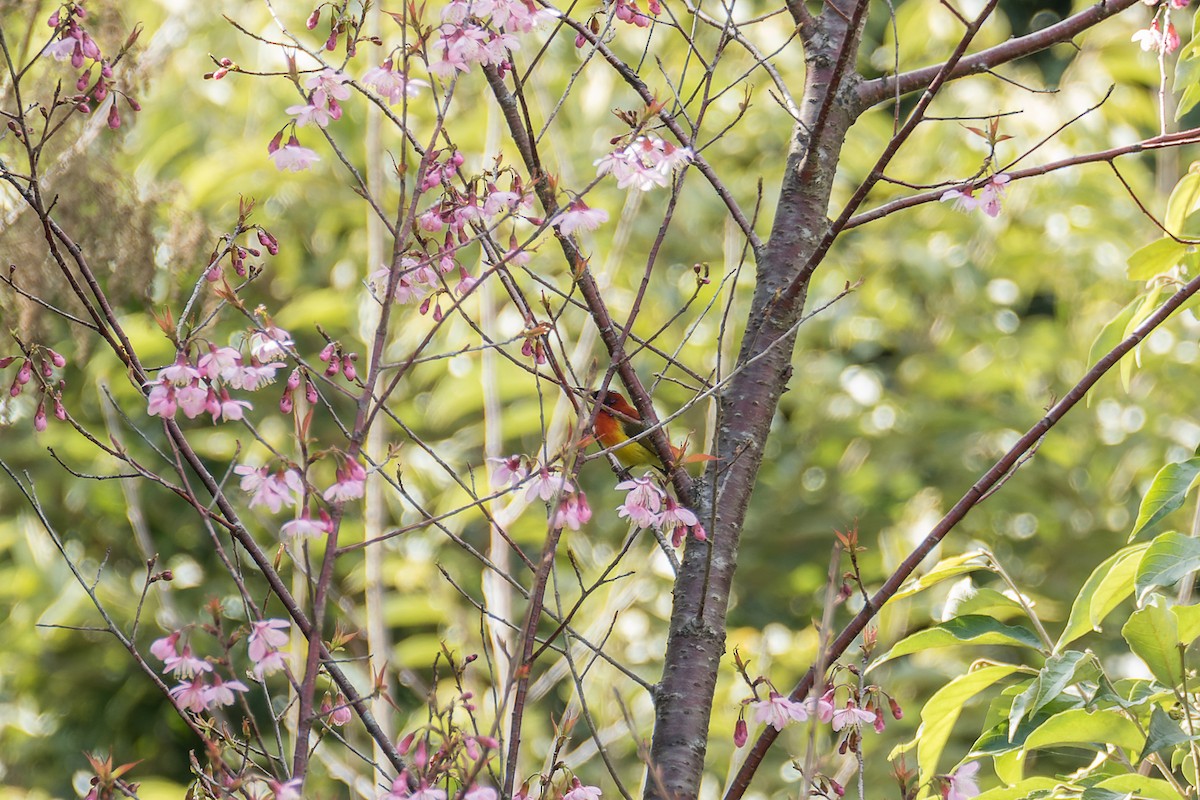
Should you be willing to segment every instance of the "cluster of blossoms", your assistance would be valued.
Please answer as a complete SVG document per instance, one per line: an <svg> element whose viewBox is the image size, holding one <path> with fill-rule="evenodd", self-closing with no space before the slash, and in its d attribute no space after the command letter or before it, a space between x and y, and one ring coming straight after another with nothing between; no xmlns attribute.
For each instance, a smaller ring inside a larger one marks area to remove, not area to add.
<svg viewBox="0 0 1200 800"><path fill-rule="evenodd" d="M1132 35L1131 41L1138 43L1143 51L1152 51L1162 54L1168 54L1174 52L1180 45L1181 41L1173 23L1168 22L1165 31L1160 27L1159 21L1155 18L1148 29L1139 30Z"/></svg>
<svg viewBox="0 0 1200 800"><path fill-rule="evenodd" d="M228 250L229 261L236 274L243 278L247 276L247 259L252 256L256 258L261 257L261 251L255 248L231 243ZM259 226L256 231L258 241L271 257L278 254L278 243L274 236ZM214 260L205 274L205 279L211 283L218 282L223 276L222 265L224 258Z"/></svg>
<svg viewBox="0 0 1200 800"><path fill-rule="evenodd" d="M522 455L513 455L505 458L488 458L493 467L492 484L497 488L508 486L515 489L528 480L524 499L531 501L538 499L549 503L558 497L558 504L551 518L551 526L578 530L592 518L592 512L583 491L578 489L566 476L545 466L541 466L531 470Z"/></svg>
<svg viewBox="0 0 1200 800"><path fill-rule="evenodd" d="M639 28L648 28L653 20L646 13L642 12L635 0L616 0L612 11L615 17L620 21ZM661 3L657 0L648 0L647 4L649 13L656 17L661 13ZM600 29L599 20L594 16L589 23L589 30L594 34L598 34ZM576 36L575 43L575 48L583 48L587 43L587 38L581 33Z"/></svg>
<svg viewBox="0 0 1200 800"><path fill-rule="evenodd" d="M56 31L57 38L46 47L44 52L59 61L69 61L72 67L81 71L76 82L76 95L70 99L82 113L91 113L93 103L98 106L107 100L114 89L113 71L97 43L80 23L87 16L83 0L78 1L52 13L46 23ZM121 119L115 97L109 105L107 125L113 129L120 127ZM140 105L130 97L123 95L133 112L140 111ZM93 83L92 68L99 66L99 75ZM130 44L136 37L137 31L131 35Z"/></svg>
<svg viewBox="0 0 1200 800"><path fill-rule="evenodd" d="M294 467L281 468L272 473L267 466L239 465L233 471L241 477L240 488L251 495L249 507L264 505L274 514L287 507L303 506L300 515L282 526L281 533L285 538L307 538L328 534L332 529L332 519L324 509L320 509L315 519L305 501L305 484L301 473ZM346 459L336 471L335 482L320 495L328 503L345 502L363 497L365 490L366 471L356 460Z"/></svg>
<svg viewBox="0 0 1200 800"><path fill-rule="evenodd" d="M52 349L42 347L38 356L37 372L40 376L39 383L41 394L35 413L33 422L35 431L43 432L48 426L46 407L47 396L51 399L54 416L60 420L68 418L61 400L61 394L66 382L60 379L55 387L50 383L54 376L54 370L63 368L67 364L65 357ZM22 394L35 375L33 358L27 356L21 360L9 389L9 397L16 398ZM7 368L20 358L19 356L0 357L0 369Z"/></svg>
<svg viewBox="0 0 1200 800"><path fill-rule="evenodd" d="M690 148L677 146L654 135L639 135L630 143L596 160L597 173L601 176L611 173L616 179L619 188L632 188L642 191L648 191L655 187L665 187L669 184L673 171L691 162L694 156Z"/></svg>
<svg viewBox="0 0 1200 800"><path fill-rule="evenodd" d="M707 534L694 512L681 505L657 483L651 473L647 473L641 477L624 481L615 486L619 490L628 491L625 500L617 509L619 517L627 519L639 528L653 528L671 536L673 546L679 547L688 533L701 542L707 540Z"/></svg>
<svg viewBox="0 0 1200 800"><path fill-rule="evenodd" d="M322 128L327 127L330 122L340 119L343 112L339 102L350 98L350 88L344 85L350 78L343 73L331 68L326 68L321 71L306 78L304 85L309 91L309 99L307 104L291 106L286 109L288 114L296 117L295 124L300 127L314 124Z"/></svg>
<svg viewBox="0 0 1200 800"><path fill-rule="evenodd" d="M881 699L885 697L894 719L900 720L904 714L898 703L877 689L870 694L865 706L860 706L854 697L848 698L845 703L839 706L835 698L836 687L830 687L823 695L802 701L794 701L772 690L765 700L746 700L743 705L751 707L755 722L765 724L779 731L792 722L805 722L812 718L831 726L835 733L848 732L847 739L856 736L862 725L871 725L875 731L881 733L884 729L884 718ZM734 740L737 747L743 746L749 737L745 719L740 715L735 728Z"/></svg>
<svg viewBox="0 0 1200 800"><path fill-rule="evenodd" d="M163 673L181 681L170 689L170 693L181 708L197 713L233 704L236 700L236 692L248 692L248 687L239 680L223 680L214 673L212 664L207 660L194 655L189 644L180 645L181 631L176 631L152 643L150 653L163 662ZM252 623L248 643L248 653L257 680L280 670L284 667L280 648L287 646L289 622L277 619L271 619Z"/></svg>
<svg viewBox="0 0 1200 800"><path fill-rule="evenodd" d="M514 34L531 32L557 16L556 12L525 0L452 0L443 7L438 41L433 45L440 57L429 66L430 72L443 78L449 78L458 72L466 72L475 64L498 67L502 74L512 67L507 60L507 52L520 49L520 39Z"/></svg>
<svg viewBox="0 0 1200 800"><path fill-rule="evenodd" d="M379 800L447 800L447 792L435 785L442 776L449 765L464 757L470 762L477 762L482 758L487 758L500 747L498 741L489 736L456 731L456 735L443 740L441 747L431 757L425 738L418 738L416 732L407 734L397 744L397 751L402 755L411 756L411 765L420 772L416 775L410 775L408 771L402 771L392 783L388 792L380 795ZM499 796L495 789L484 786L473 785L460 796L465 800L498 800ZM473 710L474 706L468 702L463 705L468 710ZM470 701L470 693L464 693L463 701Z"/></svg>
<svg viewBox="0 0 1200 800"><path fill-rule="evenodd" d="M283 366L278 361L286 356L286 348L293 344L289 333L270 324L264 331L255 331L249 338L250 359L248 364L237 348L212 346L193 363L186 352L178 352L175 363L160 370L157 379L149 382L148 415L172 418L179 409L189 420L206 413L210 413L214 421L243 419L244 410L252 407L248 401L232 399L228 389L254 391L274 381L276 371Z"/></svg>
<svg viewBox="0 0 1200 800"><path fill-rule="evenodd" d="M1002 209L1002 204L1010 177L1003 173L995 173L982 186L977 187L969 185L960 189L952 189L944 192L940 198L942 202L953 201L956 210L968 212L978 208L990 217L996 218Z"/></svg>

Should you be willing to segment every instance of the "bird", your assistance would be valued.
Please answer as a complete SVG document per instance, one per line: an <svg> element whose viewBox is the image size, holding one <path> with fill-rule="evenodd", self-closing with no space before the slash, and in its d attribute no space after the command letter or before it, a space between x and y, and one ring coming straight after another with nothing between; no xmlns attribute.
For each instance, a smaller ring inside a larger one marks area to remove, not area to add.
<svg viewBox="0 0 1200 800"><path fill-rule="evenodd" d="M649 442L644 438L631 442L627 440L648 430L637 409L620 394L611 390L601 390L588 393L598 405L594 425L594 436L605 449L615 448L610 451L626 472L637 467L650 467L666 474L669 470L649 446ZM672 453L676 461L682 454L682 450L671 445Z"/></svg>

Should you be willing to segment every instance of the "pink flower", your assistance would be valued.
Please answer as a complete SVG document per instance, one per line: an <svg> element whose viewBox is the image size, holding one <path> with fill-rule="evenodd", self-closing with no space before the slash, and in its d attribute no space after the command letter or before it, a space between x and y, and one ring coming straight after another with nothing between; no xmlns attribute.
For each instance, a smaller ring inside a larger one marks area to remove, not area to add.
<svg viewBox="0 0 1200 800"><path fill-rule="evenodd" d="M241 364L241 355L236 349L229 347L222 347L218 348L210 345L210 352L199 357L198 364L198 370L201 376L210 380L227 380Z"/></svg>
<svg viewBox="0 0 1200 800"><path fill-rule="evenodd" d="M858 707L853 701L849 701L844 708L835 709L832 714L832 727L834 731L839 731L848 726L855 727L863 723L874 723L875 719L874 713Z"/></svg>
<svg viewBox="0 0 1200 800"><path fill-rule="evenodd" d="M222 389L220 393L220 398L217 410L213 412L213 418L214 422L222 418L229 420L239 420L243 419L243 413L244 409L252 409L251 402L240 400L233 400L226 389Z"/></svg>
<svg viewBox="0 0 1200 800"><path fill-rule="evenodd" d="M278 170L297 172L308 169L312 164L321 160L315 151L301 146L295 136L293 135L287 145L269 151L269 155Z"/></svg>
<svg viewBox="0 0 1200 800"><path fill-rule="evenodd" d="M181 631L174 631L169 636L158 639L152 643L149 652L159 660L166 661L168 657L172 657L177 655L177 644L181 635Z"/></svg>
<svg viewBox="0 0 1200 800"><path fill-rule="evenodd" d="M495 789L488 787L474 787L464 795L463 800L498 800L498 795Z"/></svg>
<svg viewBox="0 0 1200 800"><path fill-rule="evenodd" d="M293 778L283 783L272 780L268 781L268 785L272 792L274 800L302 800L302 790L303 780L300 778Z"/></svg>
<svg viewBox="0 0 1200 800"><path fill-rule="evenodd" d="M561 502L552 523L556 527L566 527L576 531L591 518L592 514L583 491L566 496Z"/></svg>
<svg viewBox="0 0 1200 800"><path fill-rule="evenodd" d="M183 387L176 390L176 400L179 407L187 418L194 419L204 413L207 407L210 389L198 382L192 385Z"/></svg>
<svg viewBox="0 0 1200 800"><path fill-rule="evenodd" d="M248 691L248 687L238 680L222 681L220 677L214 675L214 685L206 689L206 702L211 705L224 706L232 705L236 699L235 692L243 692Z"/></svg>
<svg viewBox="0 0 1200 800"><path fill-rule="evenodd" d="M179 655L168 656L164 660L164 672L168 674L176 674L182 678L189 678L204 673L212 671L212 666L204 659L193 656L189 646L185 646Z"/></svg>
<svg viewBox="0 0 1200 800"><path fill-rule="evenodd" d="M764 723L780 731L791 721L803 722L808 719L808 713L802 703L794 702L776 692L772 691L766 700L757 701L751 704L755 721L759 723Z"/></svg>
<svg viewBox="0 0 1200 800"><path fill-rule="evenodd" d="M684 535L690 530L696 538L702 541L706 539L703 528L699 525L697 516L687 508L679 505L672 496L667 495L664 499L665 508L658 518L657 522L659 529L664 533L671 532L673 546L678 547L682 542Z"/></svg>
<svg viewBox="0 0 1200 800"><path fill-rule="evenodd" d="M954 189L948 190L941 195L940 202L953 201L955 210L968 212L977 207L979 202L974 196L973 191L973 187L969 186L960 189Z"/></svg>
<svg viewBox="0 0 1200 800"><path fill-rule="evenodd" d="M1173 23L1168 23L1165 35L1161 30L1157 18L1151 22L1150 28L1138 31L1131 37L1131 41L1138 42L1143 51L1149 51L1153 50L1161 54L1168 54L1173 52L1180 46L1180 39Z"/></svg>
<svg viewBox="0 0 1200 800"><path fill-rule="evenodd" d="M272 650L276 650L288 645L290 624L287 620L279 619L268 619L251 622L251 629L248 639L248 653L251 660L257 662Z"/></svg>
<svg viewBox="0 0 1200 800"><path fill-rule="evenodd" d="M265 505L275 514L285 505L289 507L296 505L304 492L303 480L299 472L294 469L281 470L269 477L267 467L255 468L246 465L235 467L234 472L242 476L240 487L252 495L249 506Z"/></svg>
<svg viewBox="0 0 1200 800"><path fill-rule="evenodd" d="M557 227L563 235L572 235L577 229L594 230L609 219L608 213L602 209L593 209L581 200L576 200L570 204L564 212L558 216L553 225Z"/></svg>
<svg viewBox="0 0 1200 800"><path fill-rule="evenodd" d="M296 117L296 124L301 127L314 124L322 128L327 127L330 122L335 120L341 115L339 107L336 117L329 107L307 104L287 107L286 113Z"/></svg>
<svg viewBox="0 0 1200 800"><path fill-rule="evenodd" d="M181 708L196 713L200 713L207 710L209 704L208 691L201 677L193 680L180 683L169 690L170 694Z"/></svg>
<svg viewBox="0 0 1200 800"><path fill-rule="evenodd" d="M943 797L947 800L969 800L980 794L976 779L981 762L975 761L960 766L949 776L943 789Z"/></svg>
<svg viewBox="0 0 1200 800"><path fill-rule="evenodd" d="M366 471L355 461L346 461L345 467L336 471L337 481L325 491L323 497L328 502L341 502L363 497L365 490Z"/></svg>
<svg viewBox="0 0 1200 800"><path fill-rule="evenodd" d="M171 366L163 368L159 374L160 380L177 386L185 386L200 377L200 373L196 368L192 367L182 352L177 355L177 359Z"/></svg>
<svg viewBox="0 0 1200 800"><path fill-rule="evenodd" d="M624 481L616 485L617 490L628 490L625 500L618 510L618 517L627 518L638 527L648 528L659 524L659 512L665 492L655 483L651 474L647 473L640 478Z"/></svg>
<svg viewBox="0 0 1200 800"><path fill-rule="evenodd" d="M515 489L528 475L528 470L523 463L523 457L519 455L512 455L506 458L487 458L488 463L493 467L491 482L493 487L500 488L508 485Z"/></svg>
<svg viewBox="0 0 1200 800"><path fill-rule="evenodd" d="M289 332L274 325L267 325L263 330L255 331L250 335L250 348L252 357L261 362L269 362L284 359L287 355L287 348L293 346L294 342Z"/></svg>
<svg viewBox="0 0 1200 800"><path fill-rule="evenodd" d="M639 136L631 143L595 161L598 175L613 174L617 181L618 188L634 188L641 191L648 191L656 186L663 187L668 185L674 170L690 162L694 155L690 148L676 146L656 136Z"/></svg>
<svg viewBox="0 0 1200 800"><path fill-rule="evenodd" d="M282 652L278 651L270 651L259 661L254 664L253 672L256 678L260 680L264 677L275 673L284 669L285 665Z"/></svg>
<svg viewBox="0 0 1200 800"><path fill-rule="evenodd" d="M380 66L368 70L363 76L362 80L363 84L374 89L392 105L399 103L405 97L413 98L418 96L422 88L429 88L430 84L422 80L416 79L409 79L404 73L393 71L393 63L390 58Z"/></svg>
<svg viewBox="0 0 1200 800"><path fill-rule="evenodd" d="M151 416L158 416L164 418L170 418L174 416L176 409L175 388L167 384L158 383L153 385L148 397L148 406L147 413Z"/></svg>
<svg viewBox="0 0 1200 800"><path fill-rule="evenodd" d="M319 519L313 520L307 507L302 512L300 517L290 521L281 526L281 535L287 539L316 537L327 534L332 530L332 520L324 510L319 511Z"/></svg>
<svg viewBox="0 0 1200 800"><path fill-rule="evenodd" d="M819 698L810 698L806 703L806 708L810 714L814 715L823 723L827 724L831 722L835 709L833 701L834 695L834 689L829 689L826 693Z"/></svg>
<svg viewBox="0 0 1200 800"><path fill-rule="evenodd" d="M1006 185L1011 178L1006 174L998 173L991 176L989 180L980 190L978 198L978 206L989 216L995 218L1000 213Z"/></svg>
<svg viewBox="0 0 1200 800"><path fill-rule="evenodd" d="M312 99L313 104L320 106L326 106L334 100L347 100L351 95L350 87L343 85L350 80L348 76L341 72L332 68L325 68L320 72L308 77L305 82L305 87L313 92Z"/></svg>
<svg viewBox="0 0 1200 800"><path fill-rule="evenodd" d="M578 778L573 778L571 789L563 795L563 800L598 800L601 796L602 792L597 786L585 786L581 784Z"/></svg>
<svg viewBox="0 0 1200 800"><path fill-rule="evenodd" d="M544 501L548 501L560 492L565 493L574 491L574 485L559 473L551 473L543 466L530 482L526 492L525 500L530 501L537 497Z"/></svg>

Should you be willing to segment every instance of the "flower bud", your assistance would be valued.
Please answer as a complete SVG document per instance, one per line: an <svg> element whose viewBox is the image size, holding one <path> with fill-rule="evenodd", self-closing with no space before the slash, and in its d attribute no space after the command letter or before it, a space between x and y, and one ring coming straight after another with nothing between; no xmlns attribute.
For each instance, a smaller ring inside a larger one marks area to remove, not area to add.
<svg viewBox="0 0 1200 800"><path fill-rule="evenodd" d="M47 350L55 367L61 368L65 366L67 362L64 356L51 349L47 348Z"/></svg>
<svg viewBox="0 0 1200 800"><path fill-rule="evenodd" d="M40 432L44 431L48 425L44 399L39 403L34 419L34 427L35 431Z"/></svg>
<svg viewBox="0 0 1200 800"><path fill-rule="evenodd" d="M307 29L312 30L319 24L321 14L321 10L318 6L310 15L306 21L306 25Z"/></svg>
<svg viewBox="0 0 1200 800"><path fill-rule="evenodd" d="M748 728L747 724L743 718L739 718L735 726L734 737L734 741L735 747L739 748L744 746L748 739Z"/></svg>

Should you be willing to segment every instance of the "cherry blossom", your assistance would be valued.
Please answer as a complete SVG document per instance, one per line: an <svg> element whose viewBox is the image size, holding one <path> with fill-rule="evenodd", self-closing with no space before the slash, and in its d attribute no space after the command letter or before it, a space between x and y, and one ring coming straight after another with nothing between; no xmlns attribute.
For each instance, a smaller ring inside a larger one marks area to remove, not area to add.
<svg viewBox="0 0 1200 800"><path fill-rule="evenodd" d="M572 788L563 795L563 800L599 800L603 792L597 786L582 785L578 778L573 778L572 783Z"/></svg>
<svg viewBox="0 0 1200 800"><path fill-rule="evenodd" d="M808 713L803 703L793 701L772 690L767 700L752 702L753 716L756 722L766 724L780 731L791 721L802 722L808 720Z"/></svg>
<svg viewBox="0 0 1200 800"><path fill-rule="evenodd" d="M336 482L326 490L323 496L327 502L341 502L360 498L364 495L365 487L366 472L358 462L353 460L348 460L343 468L336 470Z"/></svg>
<svg viewBox="0 0 1200 800"><path fill-rule="evenodd" d="M834 731L840 731L846 727L855 727L863 723L875 723L875 713L858 707L853 701L849 701L845 707L832 711L832 727Z"/></svg>
<svg viewBox="0 0 1200 800"><path fill-rule="evenodd" d="M980 766L980 762L975 761L960 766L947 778L946 784L943 788L943 797L947 800L970 800L980 793L976 779Z"/></svg>
<svg viewBox="0 0 1200 800"><path fill-rule="evenodd" d="M652 187L668 187L673 171L691 161L694 155L690 148L679 147L656 136L643 135L637 137L633 142L595 161L598 175L613 174L619 188L634 188L641 191L649 191Z"/></svg>
<svg viewBox="0 0 1200 800"><path fill-rule="evenodd" d="M204 659L194 656L191 651L190 646L185 646L178 655L169 655L164 661L164 674L174 674L182 678L190 678L200 674L212 671L212 665Z"/></svg>
<svg viewBox="0 0 1200 800"><path fill-rule="evenodd" d="M302 792L303 780L300 778L293 778L285 782L281 783L274 780L269 780L268 785L273 794L274 800L302 800Z"/></svg>
<svg viewBox="0 0 1200 800"><path fill-rule="evenodd" d="M301 146L297 138L293 135L287 144L281 147L276 144L273 148L269 146L269 155L278 170L297 172L308 169L312 164L321 160L315 151Z"/></svg>
<svg viewBox="0 0 1200 800"><path fill-rule="evenodd" d="M300 473L294 469L281 470L270 476L266 467L255 468L248 465L241 465L234 468L234 472L242 476L240 488L252 495L249 506L254 507L260 504L265 505L275 514L284 506L290 507L296 505L303 494L304 486Z"/></svg>
<svg viewBox="0 0 1200 800"><path fill-rule="evenodd" d="M595 230L602 224L608 221L609 216L606 210L590 208L583 200L577 200L569 204L564 212L558 216L552 224L557 227L563 235L569 236L579 229L588 230Z"/></svg>
<svg viewBox="0 0 1200 800"><path fill-rule="evenodd" d="M556 527L566 527L572 530L579 530L581 526L591 519L592 513L585 496L581 491L569 495L561 501L552 523Z"/></svg>
<svg viewBox="0 0 1200 800"><path fill-rule="evenodd" d="M214 684L205 689L205 702L211 705L224 706L232 705L236 700L235 692L243 692L248 691L248 686L237 680L224 681L218 676L214 676Z"/></svg>
<svg viewBox="0 0 1200 800"><path fill-rule="evenodd" d="M190 681L182 682L169 690L170 694L182 709L189 710L195 713L200 713L207 710L209 703L208 688L204 683L203 678L198 677Z"/></svg>
<svg viewBox="0 0 1200 800"><path fill-rule="evenodd" d="M409 78L402 72L393 71L393 60L389 59L381 65L373 68L364 73L362 80L363 84L374 89L392 105L399 103L405 97L414 98L418 96L422 88L429 88L431 84L422 80Z"/></svg>
<svg viewBox="0 0 1200 800"><path fill-rule="evenodd" d="M288 539L301 538L312 538L330 533L332 529L332 520L327 512L320 510L318 519L312 519L309 509L305 508L302 512L300 517L292 520L282 525L280 532L283 537Z"/></svg>
<svg viewBox="0 0 1200 800"><path fill-rule="evenodd" d="M523 457L517 453L506 458L490 457L486 461L493 466L491 481L494 488L501 488L507 485L515 488L529 475L528 470L525 466Z"/></svg>
<svg viewBox="0 0 1200 800"><path fill-rule="evenodd" d="M641 477L617 483L616 489L629 491L624 502L618 508L618 517L627 518L638 527L647 528L659 525L659 513L665 493L655 482L651 474L647 473Z"/></svg>
<svg viewBox="0 0 1200 800"><path fill-rule="evenodd" d="M1172 22L1168 23L1165 35L1160 27L1157 18L1151 22L1150 28L1135 32L1131 37L1131 41L1138 42L1143 51L1155 51L1161 54L1168 54L1174 52L1180 46L1180 38Z"/></svg>
<svg viewBox="0 0 1200 800"><path fill-rule="evenodd" d="M290 334L285 330L274 325L268 325L262 330L255 331L251 334L250 341L251 356L261 362L269 362L284 359L287 355L287 348L294 344Z"/></svg>
<svg viewBox="0 0 1200 800"><path fill-rule="evenodd" d="M574 485L562 475L557 473L551 473L543 466L534 476L527 489L525 499L531 502L535 497L547 502L560 492L566 493L574 491Z"/></svg>

